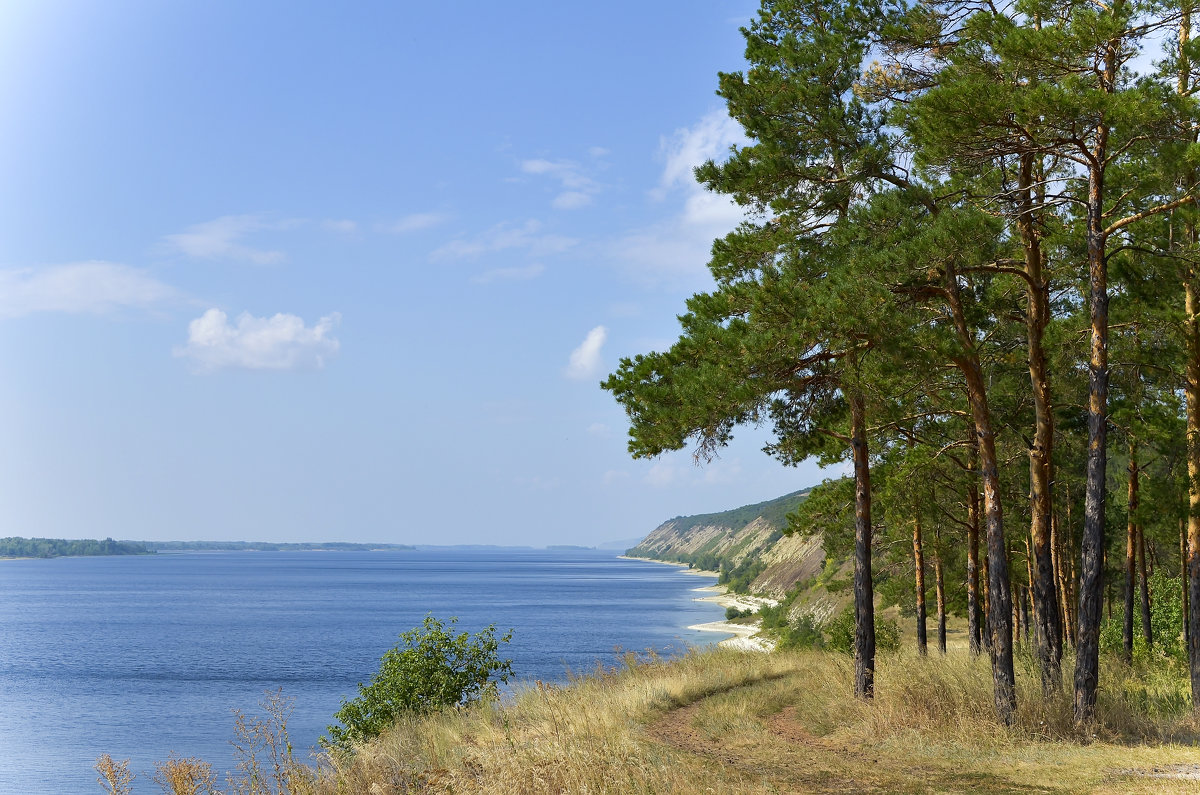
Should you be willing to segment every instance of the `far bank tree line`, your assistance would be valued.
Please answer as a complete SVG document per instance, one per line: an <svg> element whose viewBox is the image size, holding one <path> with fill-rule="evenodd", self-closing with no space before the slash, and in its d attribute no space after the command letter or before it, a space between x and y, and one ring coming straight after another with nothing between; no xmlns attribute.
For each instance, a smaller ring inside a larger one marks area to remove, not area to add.
<svg viewBox="0 0 1200 795"><path fill-rule="evenodd" d="M919 613L924 612L925 566L931 565L943 616L946 572L961 556L972 650L991 655L996 713L1007 723L1015 710L1014 631L1027 628L1046 693L1063 687L1063 646L1074 646L1073 694L1076 721L1087 722L1095 712L1102 619L1115 591L1123 612L1122 649L1131 654L1136 626L1149 644L1151 599L1182 604L1194 704L1200 707L1200 273L1196 88L1200 83L1191 2L1065 1L880 3L875 0L767 0L746 30L748 70L720 76L719 92L750 141L696 171L704 185L739 202L750 218L712 247L713 289L688 300L680 338L669 350L625 359L604 384L630 414L630 452L639 458L695 444L699 457L711 457L742 424L769 424L775 431L767 451L788 464L811 458L852 461L856 692L874 694L874 556L880 537L911 539ZM837 486L816 491L801 511L836 530ZM1179 593L1149 593L1150 570L1184 575Z"/></svg>

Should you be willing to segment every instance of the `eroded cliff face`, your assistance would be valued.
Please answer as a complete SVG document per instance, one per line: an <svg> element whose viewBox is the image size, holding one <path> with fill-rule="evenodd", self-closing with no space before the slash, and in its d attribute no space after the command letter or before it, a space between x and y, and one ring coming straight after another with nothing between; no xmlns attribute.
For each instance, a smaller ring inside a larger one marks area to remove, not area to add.
<svg viewBox="0 0 1200 795"><path fill-rule="evenodd" d="M797 534L780 538L760 555L767 566L752 583L750 588L752 592L768 594L779 599L797 583L814 577L821 572L825 557L821 535L802 536Z"/></svg>
<svg viewBox="0 0 1200 795"><path fill-rule="evenodd" d="M759 516L741 529L715 524L704 524L688 526L684 518L669 520L650 533L635 549L642 556L668 560L686 557L694 560L712 554L736 567L748 557L761 554L770 544L770 537L779 530Z"/></svg>
<svg viewBox="0 0 1200 795"><path fill-rule="evenodd" d="M760 561L763 567L748 587L751 593L781 598L796 584L817 575L822 569L824 554L821 536L782 535L788 513L807 496L807 489L770 501L717 514L676 518L663 523L629 551L629 555L667 561L684 562L700 567L717 568L723 565L732 568Z"/></svg>

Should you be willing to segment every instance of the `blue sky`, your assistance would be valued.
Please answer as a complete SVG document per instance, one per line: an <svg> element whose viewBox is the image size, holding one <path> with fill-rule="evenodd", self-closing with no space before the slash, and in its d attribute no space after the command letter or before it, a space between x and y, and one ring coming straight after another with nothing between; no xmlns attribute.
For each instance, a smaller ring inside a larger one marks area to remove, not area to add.
<svg viewBox="0 0 1200 795"><path fill-rule="evenodd" d="M741 69L744 25L757 6L748 2L471 3L77 2L6 2L0 25L0 535L158 539L354 540L427 543L588 544L643 535L663 519L771 498L820 480L816 466L784 468L761 454L762 434L750 429L712 465L697 469L687 452L635 463L625 453L624 414L598 383L625 356L671 344L685 297L711 284L705 266L709 244L738 222L737 209L696 187L690 169L740 139L714 92L718 72Z"/></svg>

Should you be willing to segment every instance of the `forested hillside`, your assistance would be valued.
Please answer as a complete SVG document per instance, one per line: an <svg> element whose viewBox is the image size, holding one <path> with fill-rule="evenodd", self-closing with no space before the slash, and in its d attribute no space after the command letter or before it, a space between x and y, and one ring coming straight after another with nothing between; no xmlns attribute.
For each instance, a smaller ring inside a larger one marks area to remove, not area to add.
<svg viewBox="0 0 1200 795"><path fill-rule="evenodd" d="M688 564L694 568L721 572L720 581L735 591L782 596L798 582L819 572L824 558L819 539L785 537L784 532L788 526L788 515L796 510L808 496L810 490L800 490L775 499L716 513L676 517L663 523L626 553L631 556Z"/></svg>

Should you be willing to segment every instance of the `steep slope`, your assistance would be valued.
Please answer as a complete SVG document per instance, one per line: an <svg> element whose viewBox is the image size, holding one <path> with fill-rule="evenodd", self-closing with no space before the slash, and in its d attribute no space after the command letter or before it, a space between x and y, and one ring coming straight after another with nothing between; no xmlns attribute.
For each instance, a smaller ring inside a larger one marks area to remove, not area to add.
<svg viewBox="0 0 1200 795"><path fill-rule="evenodd" d="M743 577L749 592L781 597L797 582L810 578L821 570L824 555L820 537L782 536L787 517L807 496L810 490L805 489L768 501L745 506L725 512L674 518L663 523L627 552L631 556L688 564L698 568L726 571Z"/></svg>

